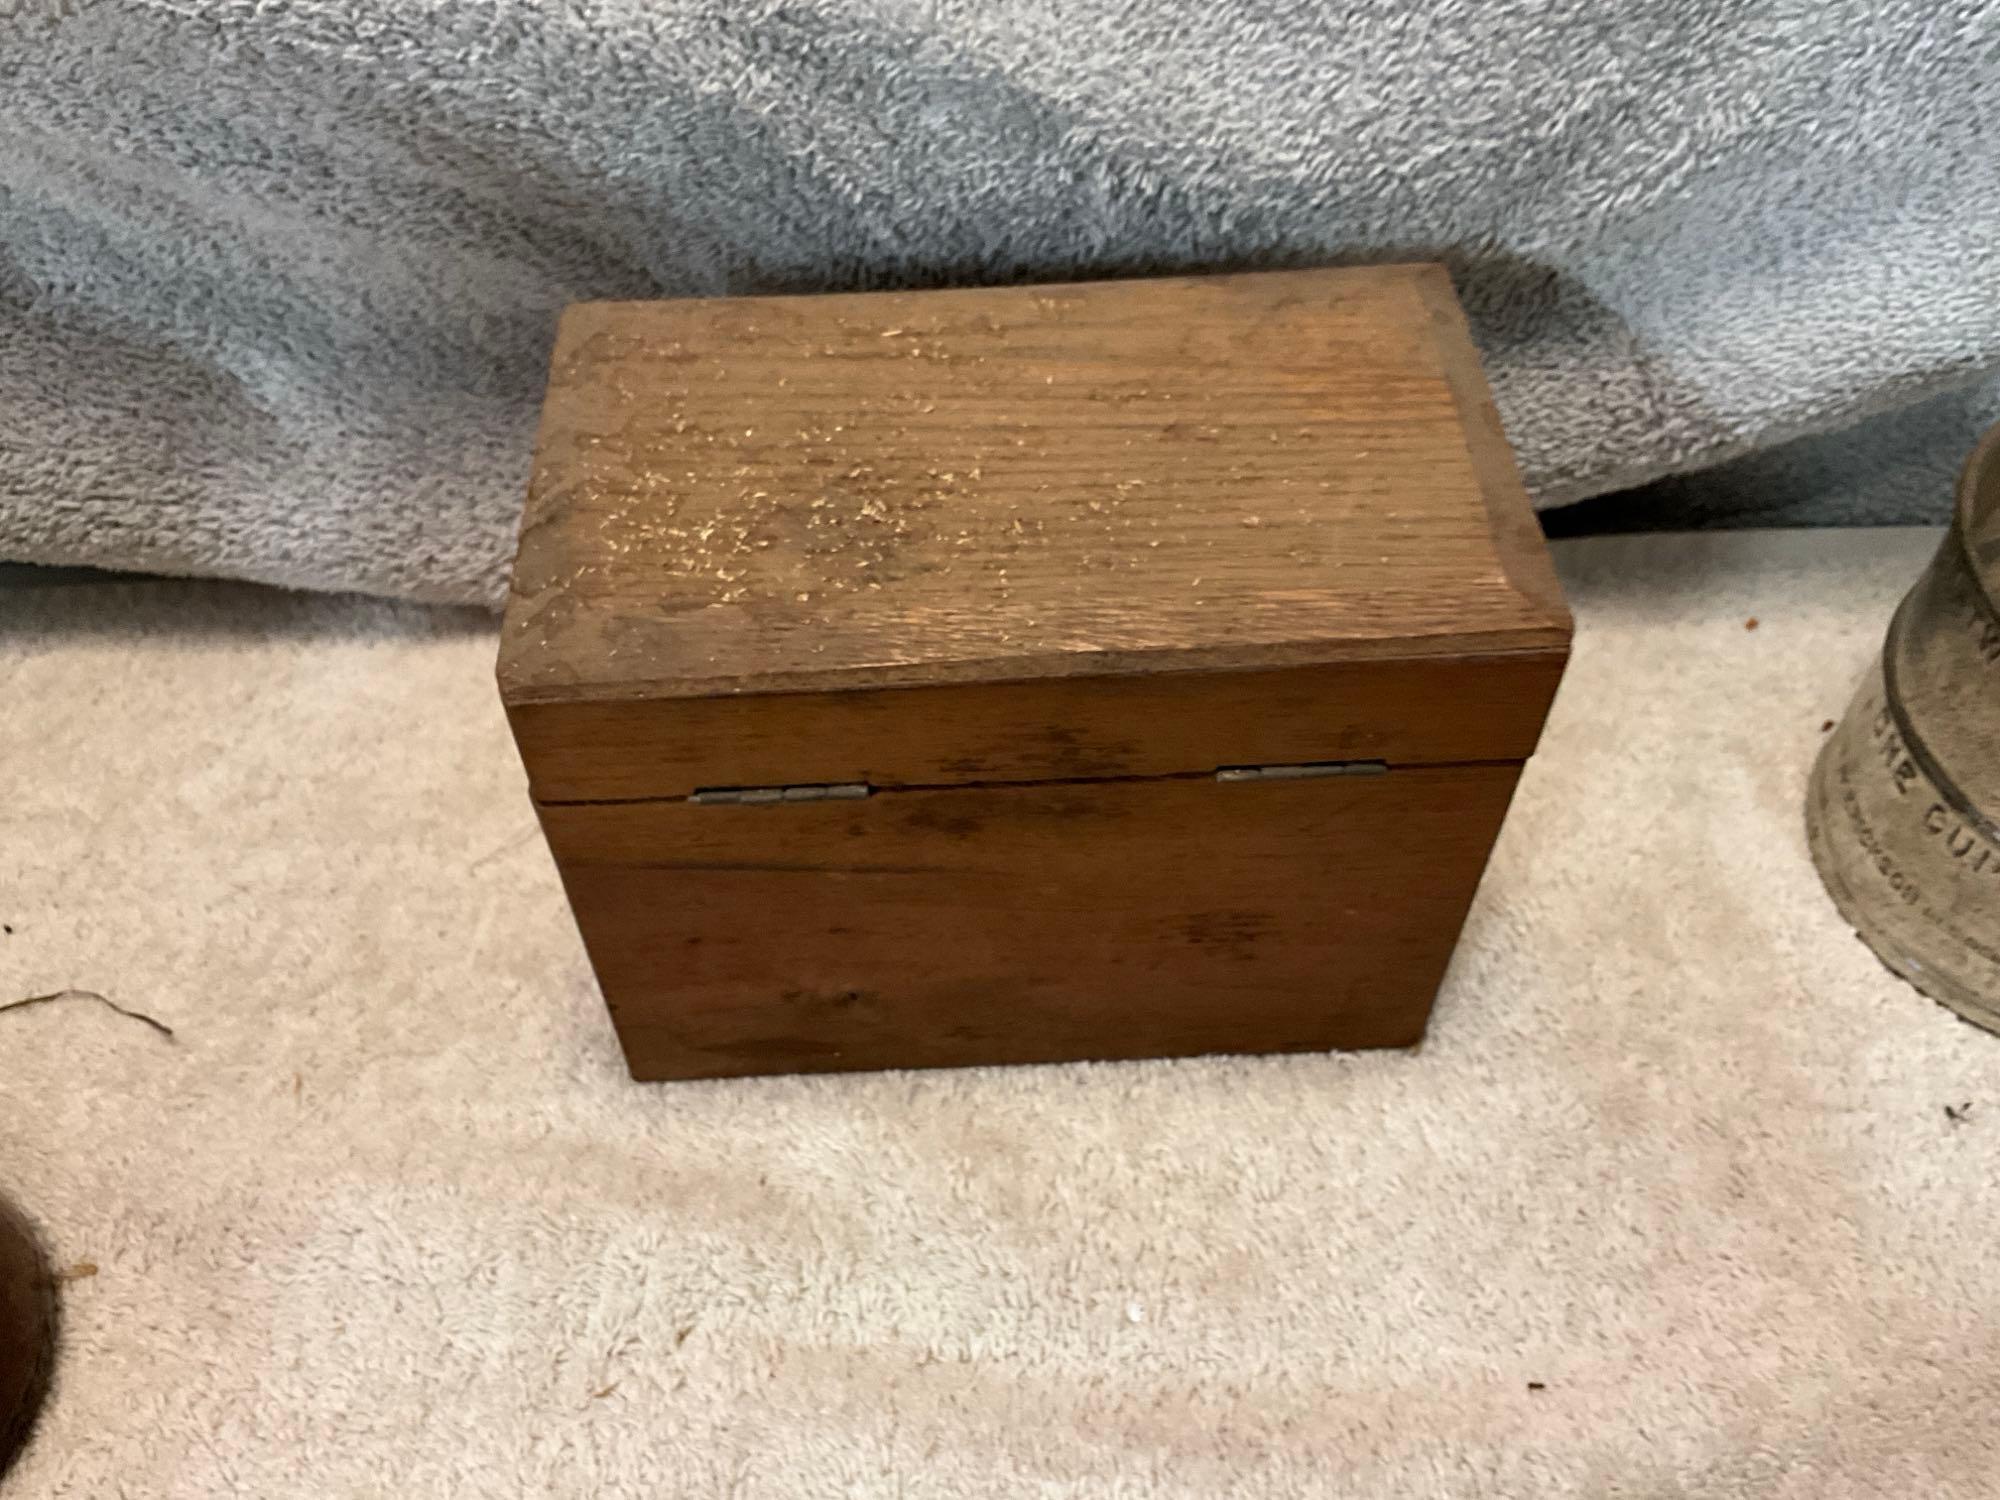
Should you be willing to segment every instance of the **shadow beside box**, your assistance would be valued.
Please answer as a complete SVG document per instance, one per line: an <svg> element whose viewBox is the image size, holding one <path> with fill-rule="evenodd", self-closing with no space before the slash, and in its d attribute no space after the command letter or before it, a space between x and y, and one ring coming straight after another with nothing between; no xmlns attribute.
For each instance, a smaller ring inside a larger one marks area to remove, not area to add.
<svg viewBox="0 0 2000 1500"><path fill-rule="evenodd" d="M984 290L577 305L561 324L502 644L499 681L541 819L633 1073L641 1079L1396 1045L1417 1041L1483 868L1566 661L1571 625L1443 270L1391 267Z"/></svg>

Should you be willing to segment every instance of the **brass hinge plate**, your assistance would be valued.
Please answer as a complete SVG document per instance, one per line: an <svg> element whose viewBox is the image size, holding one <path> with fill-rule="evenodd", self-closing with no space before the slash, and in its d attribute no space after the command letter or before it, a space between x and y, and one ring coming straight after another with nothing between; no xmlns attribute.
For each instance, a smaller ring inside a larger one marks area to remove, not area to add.
<svg viewBox="0 0 2000 1500"><path fill-rule="evenodd" d="M1385 762L1373 760L1359 760L1252 766L1222 767L1215 772L1215 780L1221 782L1285 781L1338 776L1360 776L1384 774L1389 770Z"/></svg>
<svg viewBox="0 0 2000 1500"><path fill-rule="evenodd" d="M689 802L701 805L767 805L859 800L869 797L874 789L866 783L839 783L835 784L808 784L762 787L733 787L698 789L689 796Z"/></svg>

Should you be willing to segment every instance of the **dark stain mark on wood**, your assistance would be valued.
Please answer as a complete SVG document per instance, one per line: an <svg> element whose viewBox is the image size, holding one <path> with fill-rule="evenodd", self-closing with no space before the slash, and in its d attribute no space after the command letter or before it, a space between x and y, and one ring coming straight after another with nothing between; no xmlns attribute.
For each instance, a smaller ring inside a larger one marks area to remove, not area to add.
<svg viewBox="0 0 2000 1500"><path fill-rule="evenodd" d="M956 841L970 840L986 826L983 818L966 813L951 811L948 803L939 801L926 803L913 811L904 819L907 827L940 833Z"/></svg>
<svg viewBox="0 0 2000 1500"><path fill-rule="evenodd" d="M852 988L822 990L795 988L783 992L782 999L788 1005L804 1009L813 1009L838 1012L874 1002L878 998L868 991Z"/></svg>
<svg viewBox="0 0 2000 1500"><path fill-rule="evenodd" d="M1248 961L1254 959L1259 941L1271 934L1274 926L1269 912L1254 910L1221 910L1192 914L1176 924L1177 934L1196 947L1209 949L1234 961Z"/></svg>

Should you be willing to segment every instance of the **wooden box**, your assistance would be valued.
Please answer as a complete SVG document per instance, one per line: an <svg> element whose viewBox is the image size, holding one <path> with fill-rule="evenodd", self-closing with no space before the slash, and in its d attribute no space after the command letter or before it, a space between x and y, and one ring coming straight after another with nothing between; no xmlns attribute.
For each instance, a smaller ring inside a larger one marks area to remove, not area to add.
<svg viewBox="0 0 2000 1500"><path fill-rule="evenodd" d="M1413 1044L1568 654L1570 622L1444 271L1398 266L991 290L576 305L561 325L500 656L499 681L541 818L634 1076L648 1078Z"/></svg>

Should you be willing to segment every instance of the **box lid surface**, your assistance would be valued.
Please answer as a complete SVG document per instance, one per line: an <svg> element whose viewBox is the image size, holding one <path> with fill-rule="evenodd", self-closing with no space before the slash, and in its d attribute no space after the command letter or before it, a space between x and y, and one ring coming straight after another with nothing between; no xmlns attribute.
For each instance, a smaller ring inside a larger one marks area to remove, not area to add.
<svg viewBox="0 0 2000 1500"><path fill-rule="evenodd" d="M500 682L518 729L548 708L595 705L619 724L619 706L766 695L881 694L880 689L1304 669L1405 659L1563 652L1569 620L1443 270L1403 266L961 291L581 304L563 317L501 647ZM668 790L748 772L688 762L665 776ZM839 779L846 767L813 765L809 754L782 761L794 779ZM565 796L601 789L588 775L555 788Z"/></svg>

